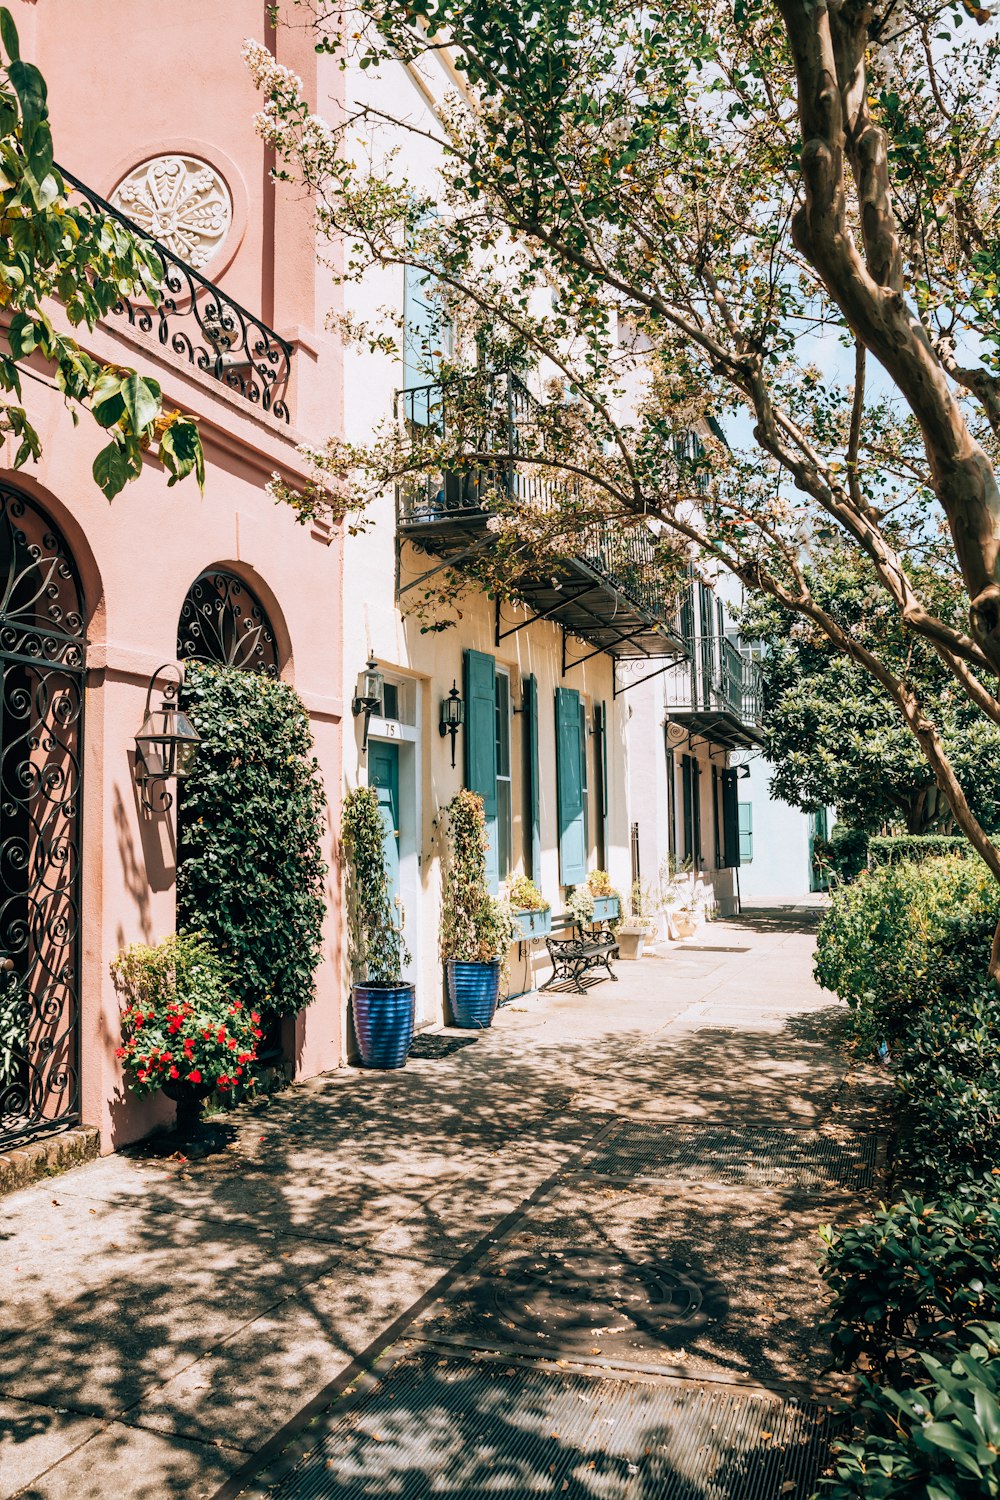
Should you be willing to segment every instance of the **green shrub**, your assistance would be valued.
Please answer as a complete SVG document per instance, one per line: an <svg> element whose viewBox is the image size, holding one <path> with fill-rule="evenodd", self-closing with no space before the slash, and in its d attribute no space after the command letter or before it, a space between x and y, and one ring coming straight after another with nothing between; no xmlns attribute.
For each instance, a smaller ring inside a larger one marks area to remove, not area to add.
<svg viewBox="0 0 1000 1500"><path fill-rule="evenodd" d="M509 906L491 895L488 888L486 868L487 834L483 800L479 794L467 789L458 792L444 812L448 838L443 873L440 949L442 961L488 962L505 957L515 934L515 927Z"/></svg>
<svg viewBox="0 0 1000 1500"><path fill-rule="evenodd" d="M855 1034L862 1052L872 1055L883 1040L891 1045L906 1034L919 1010L938 997L957 1000L983 987L997 913L997 885L980 861L950 856L871 869L853 883L836 889L819 930L815 966L817 981L835 992L852 1007Z"/></svg>
<svg viewBox="0 0 1000 1500"><path fill-rule="evenodd" d="M386 830L376 788L365 786L350 791L343 800L342 829L346 874L346 886L350 960L355 984L396 985L401 983L402 969L411 958L402 936L402 912L396 910L390 897L389 880L385 851Z"/></svg>
<svg viewBox="0 0 1000 1500"><path fill-rule="evenodd" d="M815 838L813 845L813 857L817 866L827 879L839 883L849 882L857 878L868 862L868 847L870 835L865 831L853 828L843 823L837 823L827 838Z"/></svg>
<svg viewBox="0 0 1000 1500"><path fill-rule="evenodd" d="M990 1500L1000 1496L1000 1324L990 1323L968 1329L959 1348L936 1357L923 1353L921 1378L902 1390L866 1382L859 1415L867 1430L856 1439L834 1444L833 1476L822 1481L818 1493L822 1500Z"/></svg>
<svg viewBox="0 0 1000 1500"><path fill-rule="evenodd" d="M901 863L905 861L919 862L925 859L949 855L973 857L975 852L965 837L960 835L952 836L923 834L912 835L870 836L867 845L867 862L870 867Z"/></svg>
<svg viewBox="0 0 1000 1500"><path fill-rule="evenodd" d="M881 1209L869 1221L836 1231L826 1227L820 1232L827 1249L821 1271L833 1295L832 1307L834 1360L839 1368L850 1368L863 1358L877 1375L895 1381L920 1352L935 1353L935 1345L971 1323L1000 1315L1000 1209L993 1177L932 1201L905 1194L902 1202Z"/></svg>
<svg viewBox="0 0 1000 1500"><path fill-rule="evenodd" d="M292 687L256 673L189 662L186 666L184 704L202 739L184 783L179 824L178 922L186 928L205 932L215 948L233 964L237 993L244 1003L278 1015L299 1010L313 999L325 909L323 883L326 869L321 850L326 804L312 747L308 715Z"/></svg>

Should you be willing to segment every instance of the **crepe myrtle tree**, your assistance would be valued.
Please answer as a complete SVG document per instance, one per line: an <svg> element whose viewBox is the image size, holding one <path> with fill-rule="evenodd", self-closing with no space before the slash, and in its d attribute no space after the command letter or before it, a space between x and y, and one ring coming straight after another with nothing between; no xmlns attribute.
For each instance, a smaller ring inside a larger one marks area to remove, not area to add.
<svg viewBox="0 0 1000 1500"><path fill-rule="evenodd" d="M347 280L387 266L411 265L456 331L451 360L438 359L448 422L393 423L364 451L333 443L315 454L317 478L300 503L320 504L324 481L355 468L371 488L440 469L549 476L543 519L517 506L518 485L495 486L498 590L526 552L558 545L592 514L659 529L666 562L693 561L709 575L722 568L803 618L879 686L916 740L960 828L999 880L1000 854L972 811L921 684L814 593L806 564L813 545L837 545L862 555L905 631L926 643L980 716L1000 724L995 678L1000 670L1000 239L1000 41L981 10L957 0L682 0L638 6L625 0L365 0L355 6L288 0L283 21L314 26L317 44L365 77L400 66L425 71L434 53L447 52L454 79L433 114L413 114L414 93L373 87L354 104L310 110L298 80L253 42L244 51L263 100L256 126L276 152L279 173L316 193L319 223ZM494 415L498 374L510 361L548 381L547 402L506 447ZM919 588L917 563L941 539L961 582L962 608L939 612ZM409 133L438 155L437 184L417 191L396 149ZM390 348L400 321L352 329L373 348ZM677 440L694 429L704 435L703 452L684 450ZM991 967L1000 976L1000 933Z"/></svg>
<svg viewBox="0 0 1000 1500"><path fill-rule="evenodd" d="M78 408L87 409L109 437L92 464L94 479L109 500L141 472L143 453L153 447L169 475L168 486L194 471L200 488L205 480L203 450L195 420L177 410L164 409L159 383L130 369L96 360L52 316L51 301L57 298L71 327L93 328L124 295L158 304L164 269L156 248L111 217L70 200L64 180L54 164L45 80L37 67L21 58L17 31L9 10L0 7L0 439L12 439L14 469L41 457L41 441L23 398L23 378L50 381L62 393L76 422Z"/></svg>

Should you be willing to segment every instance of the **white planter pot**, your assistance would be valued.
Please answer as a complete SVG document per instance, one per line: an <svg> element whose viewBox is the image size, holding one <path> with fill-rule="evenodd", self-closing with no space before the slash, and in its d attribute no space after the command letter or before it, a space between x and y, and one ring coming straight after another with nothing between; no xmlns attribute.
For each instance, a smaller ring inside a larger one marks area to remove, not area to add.
<svg viewBox="0 0 1000 1500"><path fill-rule="evenodd" d="M619 930L616 939L618 946L619 958L623 960L639 960L642 956L646 934L641 932L623 932Z"/></svg>

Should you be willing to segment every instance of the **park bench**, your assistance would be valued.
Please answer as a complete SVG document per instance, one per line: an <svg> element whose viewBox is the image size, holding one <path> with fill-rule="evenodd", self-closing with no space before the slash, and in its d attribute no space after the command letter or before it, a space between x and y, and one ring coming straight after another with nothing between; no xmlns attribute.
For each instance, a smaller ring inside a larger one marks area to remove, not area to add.
<svg viewBox="0 0 1000 1500"><path fill-rule="evenodd" d="M617 982L617 977L611 969L611 960L618 957L618 944L607 922L583 927L571 915L553 920L552 931L545 940L553 972L540 988L544 990L559 980L570 980L580 994L586 992L582 982L583 974L602 967L610 979ZM569 931L570 936L562 937L556 933Z"/></svg>

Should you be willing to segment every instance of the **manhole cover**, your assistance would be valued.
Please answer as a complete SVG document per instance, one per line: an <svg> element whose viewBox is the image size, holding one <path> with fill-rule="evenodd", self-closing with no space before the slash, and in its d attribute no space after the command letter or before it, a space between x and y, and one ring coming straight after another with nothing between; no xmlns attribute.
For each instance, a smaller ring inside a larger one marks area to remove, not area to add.
<svg viewBox="0 0 1000 1500"><path fill-rule="evenodd" d="M710 1181L758 1186L783 1186L842 1185L860 1189L872 1183L878 1138L873 1134L854 1137L844 1143L807 1130L775 1127L730 1127L676 1124L667 1128L622 1122L612 1130L577 1170L586 1174L632 1179Z"/></svg>
<svg viewBox="0 0 1000 1500"><path fill-rule="evenodd" d="M727 1301L724 1289L716 1282L694 1277L686 1266L670 1262L640 1262L601 1248L531 1253L508 1263L478 1280L467 1294L466 1307L458 1312L458 1325L464 1332L472 1319L491 1345L511 1345L560 1354L624 1359L643 1362L662 1347L679 1348L726 1315Z"/></svg>
<svg viewBox="0 0 1000 1500"><path fill-rule="evenodd" d="M542 1371L501 1362L420 1353L401 1358L375 1386L316 1420L294 1466L282 1475L260 1475L257 1483L276 1500L359 1500L366 1496L504 1496L504 1500L563 1495L574 1500L808 1500L836 1429L830 1413L810 1403L794 1404L766 1394L736 1392L689 1383L677 1386Z"/></svg>

